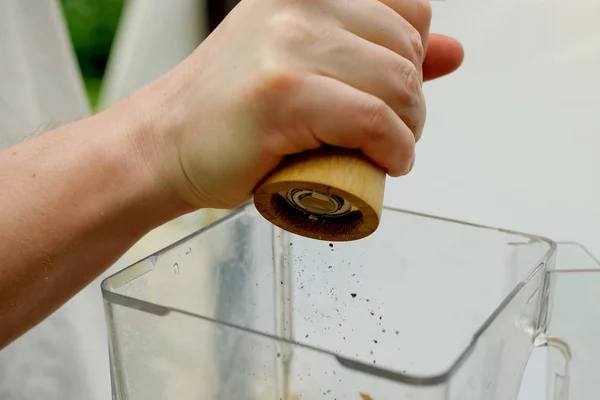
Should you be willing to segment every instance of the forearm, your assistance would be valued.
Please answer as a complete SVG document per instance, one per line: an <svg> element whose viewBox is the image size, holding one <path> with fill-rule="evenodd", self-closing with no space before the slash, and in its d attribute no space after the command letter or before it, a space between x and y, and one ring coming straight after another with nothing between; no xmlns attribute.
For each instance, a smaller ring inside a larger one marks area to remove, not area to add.
<svg viewBox="0 0 600 400"><path fill-rule="evenodd" d="M137 118L136 110L126 104L94 117L54 130L0 153L0 349L46 317L100 274L113 263L144 234L155 227L190 210L178 202L144 164L135 148L136 130L148 129L142 118Z"/></svg>

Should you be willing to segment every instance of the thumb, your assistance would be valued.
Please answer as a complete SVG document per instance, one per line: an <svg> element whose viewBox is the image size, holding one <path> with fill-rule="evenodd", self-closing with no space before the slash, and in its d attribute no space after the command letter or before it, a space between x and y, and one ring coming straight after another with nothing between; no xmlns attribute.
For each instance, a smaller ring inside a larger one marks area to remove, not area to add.
<svg viewBox="0 0 600 400"><path fill-rule="evenodd" d="M438 34L431 34L429 38L426 55L422 68L423 70L423 80L426 81L438 78L454 72L462 63L464 56L464 51L462 46L457 40L450 37Z"/></svg>

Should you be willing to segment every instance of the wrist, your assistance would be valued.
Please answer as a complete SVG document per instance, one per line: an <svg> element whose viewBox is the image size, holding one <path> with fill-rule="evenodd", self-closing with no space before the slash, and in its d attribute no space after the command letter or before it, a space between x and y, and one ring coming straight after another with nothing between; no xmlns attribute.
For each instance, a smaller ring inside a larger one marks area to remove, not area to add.
<svg viewBox="0 0 600 400"><path fill-rule="evenodd" d="M148 108L144 99L128 98L91 118L89 122L95 126L91 129L98 132L94 137L101 137L104 143L100 144L105 155L109 170L113 171L114 177L120 181L119 187L124 190L124 206L136 214L144 214L144 218L153 228L179 216L194 211L192 207L180 198L169 183L168 177L161 174L162 170L160 166L164 159L168 158L167 149L163 148L157 143L155 135L157 127L152 117L154 113Z"/></svg>
<svg viewBox="0 0 600 400"><path fill-rule="evenodd" d="M181 149L190 149L184 144L189 142L189 125L182 114L181 105L181 93L173 89L173 83L169 82L167 78L161 78L146 86L115 106L111 111L117 115L122 114L127 115L127 124L125 137L128 142L126 146L137 159L137 166L146 170L160 190L163 195L170 198L181 209L188 213L201 208L208 208L209 202L203 201L205 196L195 190L196 186L190 179L190 174L185 171L182 159Z"/></svg>

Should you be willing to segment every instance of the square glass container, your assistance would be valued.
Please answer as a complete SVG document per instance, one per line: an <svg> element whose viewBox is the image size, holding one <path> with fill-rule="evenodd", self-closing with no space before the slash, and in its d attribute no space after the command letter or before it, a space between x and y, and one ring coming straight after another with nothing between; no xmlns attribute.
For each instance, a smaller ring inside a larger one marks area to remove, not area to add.
<svg viewBox="0 0 600 400"><path fill-rule="evenodd" d="M108 323L114 400L188 399L358 399L405 399L416 400L473 399L516 400L528 356L534 347L551 345L549 373L553 388L564 386L565 368L575 369L573 345L591 341L593 332L573 328L574 321L581 326L595 322L593 312L582 318L572 313L573 307L590 307L600 282L596 261L577 245L566 245L562 258L567 268L556 269L557 244L545 238L385 208L379 230L364 240L334 244L293 235L276 228L259 215L252 204L247 204L226 218L174 244L106 279L102 286ZM550 323L554 324L561 338L548 341ZM589 353L581 366L586 372L595 358ZM582 373L580 385L599 385ZM574 281L583 282L580 291Z"/></svg>

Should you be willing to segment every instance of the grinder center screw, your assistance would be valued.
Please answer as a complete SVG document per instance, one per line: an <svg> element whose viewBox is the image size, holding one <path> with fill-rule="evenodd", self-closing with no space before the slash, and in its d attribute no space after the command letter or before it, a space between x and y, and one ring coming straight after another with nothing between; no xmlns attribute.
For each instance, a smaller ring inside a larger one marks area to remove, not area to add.
<svg viewBox="0 0 600 400"><path fill-rule="evenodd" d="M311 191L310 195L305 196L300 199L301 206L311 213L318 214L328 214L333 213L338 210L339 204L332 199L329 195L321 193L315 191Z"/></svg>

